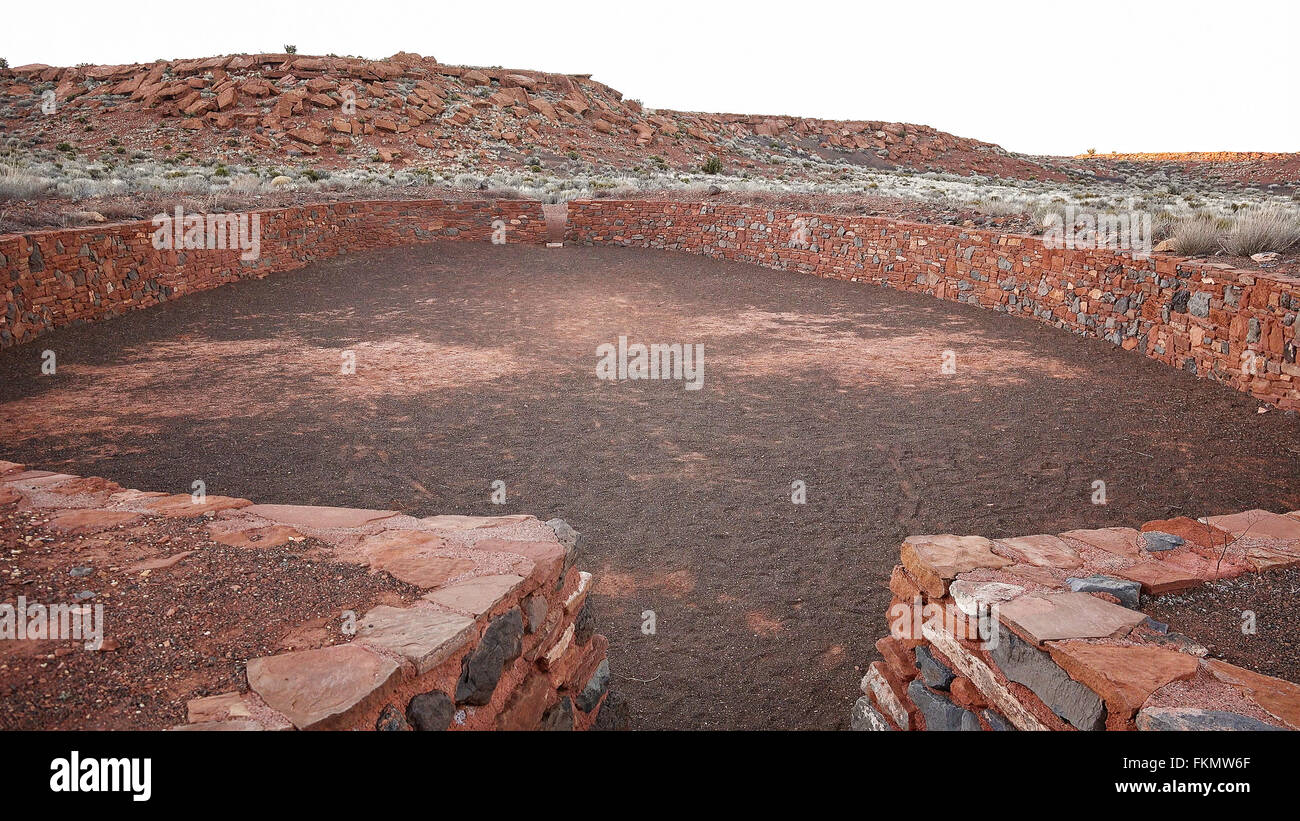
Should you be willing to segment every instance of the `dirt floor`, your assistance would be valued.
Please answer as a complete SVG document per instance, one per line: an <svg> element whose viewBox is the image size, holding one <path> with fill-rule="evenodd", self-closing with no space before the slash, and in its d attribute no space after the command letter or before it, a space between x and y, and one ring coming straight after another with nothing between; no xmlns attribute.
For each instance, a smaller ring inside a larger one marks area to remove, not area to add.
<svg viewBox="0 0 1300 821"><path fill-rule="evenodd" d="M184 493L200 478L209 492L263 501L393 508L421 515L527 513L565 518L586 535L585 568L599 574L593 615L609 637L614 686L629 698L639 728L843 728L875 640L885 632L886 582L905 534L945 532L1008 536L1263 508L1300 509L1300 422L1237 393L1113 347L1031 322L911 294L657 251L451 244L352 255L200 294L94 326L64 329L0 354L0 458L114 480L128 487ZM597 380L597 347L625 335L630 341L705 345L703 389L687 391L682 382ZM56 351L58 375L41 376L41 352ZM1092 481L1105 480L1109 505L1091 505ZM939 374L945 348L957 352L957 374ZM499 478L508 489L505 505L491 504L492 483ZM807 504L790 502L794 481L807 483ZM345 350L356 354L356 374L339 373Z"/></svg>

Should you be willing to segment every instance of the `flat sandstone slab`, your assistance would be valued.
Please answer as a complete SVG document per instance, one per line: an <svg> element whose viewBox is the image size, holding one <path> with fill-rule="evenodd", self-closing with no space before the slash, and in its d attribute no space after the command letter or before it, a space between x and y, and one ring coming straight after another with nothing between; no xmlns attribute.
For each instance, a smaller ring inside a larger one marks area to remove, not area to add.
<svg viewBox="0 0 1300 821"><path fill-rule="evenodd" d="M358 644L344 644L317 649L293 652L250 660L246 668L249 685L267 705L283 714L299 729L333 729L346 724L350 713L399 673L400 667L396 661L385 659Z"/></svg>
<svg viewBox="0 0 1300 821"><path fill-rule="evenodd" d="M1021 562L1040 567L1053 567L1065 569L1073 569L1081 566L1083 562L1078 553L1059 537L1050 535L1032 535L996 540L997 548L1001 548L1000 552L1009 553Z"/></svg>
<svg viewBox="0 0 1300 821"><path fill-rule="evenodd" d="M1127 633L1146 618L1145 614L1105 601L1086 593L1063 592L1025 595L999 606L998 616L1001 620L1038 644L1052 640L1100 638L1117 638Z"/></svg>
<svg viewBox="0 0 1300 821"><path fill-rule="evenodd" d="M389 510L377 510L322 506L300 505L255 504L245 508L242 512L292 526L322 529L350 529L359 528L397 515L397 511Z"/></svg>
<svg viewBox="0 0 1300 821"><path fill-rule="evenodd" d="M453 584L425 595L424 599L439 604L452 610L476 617L489 611L525 580L522 576L511 574L502 574L477 577Z"/></svg>
<svg viewBox="0 0 1300 821"><path fill-rule="evenodd" d="M448 530L469 530L513 524L533 519L533 516L525 514L516 514L490 517L445 514L426 517L420 520L422 524L435 529Z"/></svg>
<svg viewBox="0 0 1300 821"><path fill-rule="evenodd" d="M1204 668L1215 678L1233 686L1246 693L1265 710L1295 729L1300 729L1300 684L1269 676L1239 667L1217 659L1205 659Z"/></svg>
<svg viewBox="0 0 1300 821"><path fill-rule="evenodd" d="M87 534L134 522L140 518L141 514L132 512L95 509L72 509L59 512L46 523L47 527L75 534Z"/></svg>
<svg viewBox="0 0 1300 821"><path fill-rule="evenodd" d="M1235 514L1205 517L1201 520L1212 526L1227 531L1237 537L1248 536L1268 537L1286 540L1300 540L1300 521L1288 515L1275 514L1261 509L1255 509Z"/></svg>
<svg viewBox="0 0 1300 821"><path fill-rule="evenodd" d="M1148 561L1136 564L1116 572L1116 575L1141 583L1143 591L1149 595L1158 595L1197 586L1205 581L1201 575L1193 571L1166 562L1156 561Z"/></svg>
<svg viewBox="0 0 1300 821"><path fill-rule="evenodd" d="M191 494L176 494L159 498L146 505L151 512L170 518L195 517L213 512L250 506L251 502L246 499L214 495L204 496L200 502L195 502Z"/></svg>
<svg viewBox="0 0 1300 821"><path fill-rule="evenodd" d="M463 615L437 610L426 605L401 608L383 605L371 610L359 621L357 639L360 643L393 651L409 659L421 675L431 670L462 647L470 636L475 624L474 619Z"/></svg>
<svg viewBox="0 0 1300 821"><path fill-rule="evenodd" d="M1174 681L1189 679L1195 675L1200 665L1199 658L1178 651L1156 647L1128 645L1102 645L1071 641L1049 645L1048 649L1053 659L1074 679L1084 684L1103 698L1112 711L1136 712L1156 690Z"/></svg>
<svg viewBox="0 0 1300 821"><path fill-rule="evenodd" d="M1001 569L1015 562L992 552L993 543L988 539L977 536L958 536L950 534L934 535L909 536L905 541L901 551L902 563L928 595L935 597L943 596L946 592L947 583L962 573L979 568Z"/></svg>
<svg viewBox="0 0 1300 821"><path fill-rule="evenodd" d="M1073 530L1059 534L1063 537L1077 540L1095 548L1120 556L1134 557L1139 555L1139 545L1140 533L1136 529L1123 527L1109 527L1107 528Z"/></svg>

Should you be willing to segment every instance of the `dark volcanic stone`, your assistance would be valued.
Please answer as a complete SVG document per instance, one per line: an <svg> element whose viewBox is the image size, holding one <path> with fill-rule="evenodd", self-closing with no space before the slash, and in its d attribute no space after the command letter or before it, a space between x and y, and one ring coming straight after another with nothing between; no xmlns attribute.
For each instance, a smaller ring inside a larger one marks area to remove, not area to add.
<svg viewBox="0 0 1300 821"><path fill-rule="evenodd" d="M557 703L546 710L541 719L540 729L550 731L568 731L574 729L574 721L573 700L568 696L564 696Z"/></svg>
<svg viewBox="0 0 1300 821"><path fill-rule="evenodd" d="M454 716L455 708L451 698L441 691L436 690L414 696L409 703L407 709L407 718L414 729L422 731L442 731L449 727Z"/></svg>
<svg viewBox="0 0 1300 821"><path fill-rule="evenodd" d="M608 686L610 675L608 660L604 658L576 699L576 706L584 712L589 712L597 705Z"/></svg>
<svg viewBox="0 0 1300 821"><path fill-rule="evenodd" d="M1151 731L1223 730L1244 731L1248 730L1263 731L1279 731L1283 728L1265 723L1254 718L1226 711L1196 709L1192 708L1148 708L1140 711L1135 719L1138 730Z"/></svg>
<svg viewBox="0 0 1300 821"><path fill-rule="evenodd" d="M1081 730L1102 730L1105 725L1106 711L1103 702L1091 689L1073 679L1044 652L1032 646L1004 627L999 626L998 642L989 652L1005 677L1029 688L1059 717Z"/></svg>
<svg viewBox="0 0 1300 821"><path fill-rule="evenodd" d="M480 706L488 703L499 680L505 664L519 657L522 651L523 619L522 613L517 607L493 620L484 633L479 645L465 657L456 690L456 703Z"/></svg>
<svg viewBox="0 0 1300 821"><path fill-rule="evenodd" d="M929 649L923 646L917 646L914 651L917 665L925 684L936 689L947 690L956 677L952 670L933 656Z"/></svg>
<svg viewBox="0 0 1300 821"><path fill-rule="evenodd" d="M978 721L972 713L954 704L946 698L930 690L918 679L913 679L908 686L908 696L920 711L925 719L925 730L930 731L955 731L971 729L970 724L973 720L975 729L979 729Z"/></svg>
<svg viewBox="0 0 1300 821"><path fill-rule="evenodd" d="M1186 290L1178 290L1173 296L1171 302L1171 310L1176 313L1186 313L1191 294Z"/></svg>
<svg viewBox="0 0 1300 821"><path fill-rule="evenodd" d="M1179 536L1159 531L1149 531L1142 534L1145 549L1149 552L1157 552L1171 550L1183 545L1185 540Z"/></svg>
<svg viewBox="0 0 1300 821"><path fill-rule="evenodd" d="M1141 586L1139 582L1125 580L1098 574L1094 574L1083 578L1068 578L1067 583L1073 592L1102 592L1115 596L1123 606L1133 609L1138 609L1140 604Z"/></svg>
<svg viewBox="0 0 1300 821"><path fill-rule="evenodd" d="M592 614L588 603L585 601L575 620L575 632L574 636L575 640L579 646L584 646L588 643L595 633L595 620Z"/></svg>
<svg viewBox="0 0 1300 821"><path fill-rule="evenodd" d="M376 731L409 731L411 728L406 719L394 705L390 704L384 707L379 716L376 723Z"/></svg>

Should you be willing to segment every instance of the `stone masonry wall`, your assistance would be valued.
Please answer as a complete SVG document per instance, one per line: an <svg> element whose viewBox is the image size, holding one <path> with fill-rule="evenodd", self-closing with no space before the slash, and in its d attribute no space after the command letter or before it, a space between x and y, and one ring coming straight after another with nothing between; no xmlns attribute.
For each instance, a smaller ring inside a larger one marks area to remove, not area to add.
<svg viewBox="0 0 1300 821"><path fill-rule="evenodd" d="M439 240L488 241L494 220L504 220L507 242L544 242L546 230L540 203L519 201L477 201L451 202L427 201L345 202L256 211L261 227L260 258L244 261L240 249L156 250L151 239L156 227L150 220L0 237L0 346L16 345L57 327L99 320L237 280L291 270L317 260L352 251Z"/></svg>
<svg viewBox="0 0 1300 821"><path fill-rule="evenodd" d="M1141 261L1119 251L1047 249L1039 238L862 216L784 212L744 206L600 200L570 203L568 240L576 243L672 249L837 279L873 283L976 305L1017 316L1028 316L1083 335L1099 337L1170 365L1231 386L1284 409L1300 409L1300 366L1297 362L1296 316L1300 309L1300 279L1159 255ZM806 242L791 241L802 225Z"/></svg>
<svg viewBox="0 0 1300 821"><path fill-rule="evenodd" d="M610 692L606 637L596 633L586 602L594 577L577 569L581 535L560 518L542 522L529 515L415 517L388 510L255 503L214 494L201 497L126 489L102 478L73 476L0 460L0 517L21 523L31 544L67 539L56 555L38 560L58 562L61 575L82 573L90 585L124 577L128 588L152 583L164 598L187 568L202 575L206 553L246 556L227 570L269 607L267 569L245 572L263 551L285 545L308 559L359 567L362 574L386 573L419 593L355 613L355 627L333 643L315 620L290 629L295 649L246 660L246 687L186 701L187 722L177 730L448 729L556 730L625 729L628 705ZM52 669L23 684L25 696L41 702L71 685ZM131 642L132 625L144 616L114 602L108 622L108 640ZM168 524L193 520L204 538L179 537ZM102 665L111 675L123 652L105 644ZM163 552L138 562L141 544L160 545ZM158 718L137 714L138 728L152 728ZM214 629L228 645L240 637ZM118 672L126 683L132 680L130 668ZM209 588L220 597L223 586L218 581ZM81 539L100 547L83 551ZM102 544L115 546L104 556Z"/></svg>
<svg viewBox="0 0 1300 821"><path fill-rule="evenodd" d="M864 694L852 709L851 726L864 730L1251 730L1300 729L1300 685L1207 657L1207 649L1141 612L1141 596L1188 589L1209 581L1300 565L1300 510L1285 515L1253 510L1231 515L1152 521L1137 529L1118 527L992 540L977 536L933 535L908 537L890 580L889 634L875 644L884 661L873 662L860 683Z"/></svg>

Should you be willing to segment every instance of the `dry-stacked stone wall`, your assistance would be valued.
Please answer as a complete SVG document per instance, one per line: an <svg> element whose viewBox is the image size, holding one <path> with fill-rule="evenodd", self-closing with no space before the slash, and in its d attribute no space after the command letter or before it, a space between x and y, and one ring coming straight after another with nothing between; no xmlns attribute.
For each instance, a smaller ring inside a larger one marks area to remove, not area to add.
<svg viewBox="0 0 1300 821"><path fill-rule="evenodd" d="M1300 730L1300 685L1209 657L1204 646L1142 612L1142 597L1187 590L1209 582L1300 565L1300 510L1284 515L1253 509L1239 514L1147 522L1140 530L1120 527L1001 539L946 534L908 537L890 580L889 634L875 644L883 660L873 662L860 682L863 694L851 712L852 727L865 730Z"/></svg>
<svg viewBox="0 0 1300 821"><path fill-rule="evenodd" d="M22 521L29 544L57 543L52 555L32 558L31 574L52 562L59 576L85 574L86 585L99 585L107 633L96 651L109 673L118 664L124 681L132 682L132 626L147 616L108 591L151 587L171 602L175 587L189 581L230 602L253 602L274 621L273 592L280 583L257 558L265 550L287 545L302 561L327 562L335 574L359 567L360 578L388 573L407 593L360 611L328 614L329 625L341 617L345 626L336 637L317 619L275 628L294 638L291 648L246 659L228 656L231 667L243 663L246 675L235 689L187 699L180 730L441 730L624 729L629 708L611 692L606 638L598 633L586 604L594 576L577 568L581 535L560 518L543 522L529 515L413 517L396 511L286 504L262 504L220 495L171 494L122 488L113 482L0 462L0 522ZM43 664L22 697L41 703L69 685ZM212 576L205 563L216 552L225 557L224 575ZM138 712L127 727L154 728L158 719ZM235 646L243 637L214 628L222 647ZM168 664L168 650L145 648L151 661ZM198 537L174 530L179 520L193 521ZM194 628L179 626L184 644L195 640ZM56 654L81 650L65 641ZM91 711L85 718L92 723L105 720ZM273 571L293 575L293 565Z"/></svg>
<svg viewBox="0 0 1300 821"><path fill-rule="evenodd" d="M166 215L171 223L143 221L0 236L0 347L23 342L55 328L99 320L242 279L286 271L347 252L422 242L457 240L539 243L546 239L546 227L539 202L422 200L381 202L347 202L297 206L226 215L242 222L250 240L254 217L258 229L256 257L250 251L252 241L239 245L235 226L208 224L208 215ZM204 220L203 248L187 247L184 219L196 216ZM179 224L168 249L155 232Z"/></svg>
<svg viewBox="0 0 1300 821"><path fill-rule="evenodd" d="M1300 409L1300 366L1297 362L1296 316L1300 309L1300 279L1161 255L1140 259L1119 251L1048 248L1041 239L961 227L912 223L884 218L792 212L732 205L600 200L570 203L568 239L574 243L659 248L683 251L832 278L873 283L975 305L1012 315L1031 317L1080 334L1097 337L1205 378L1216 380L1285 409Z"/></svg>

